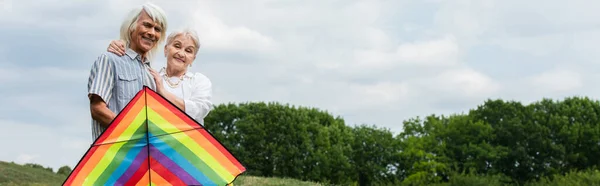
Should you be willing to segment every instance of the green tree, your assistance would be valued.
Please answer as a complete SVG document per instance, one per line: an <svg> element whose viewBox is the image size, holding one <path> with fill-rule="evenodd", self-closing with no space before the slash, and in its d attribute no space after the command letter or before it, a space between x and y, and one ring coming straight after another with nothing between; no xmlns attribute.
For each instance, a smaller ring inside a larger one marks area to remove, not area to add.
<svg viewBox="0 0 600 186"><path fill-rule="evenodd" d="M395 136L387 129L364 125L352 127L346 126L343 119L314 108L297 107L275 103L220 104L205 120L207 129L242 161L251 175L284 177L347 185L355 184L362 185L411 185L442 184L459 185L468 183L497 185L534 183L538 180L549 180L559 175L580 170L597 169L600 162L600 103L585 97L573 97L558 101L545 99L526 105L516 101L488 100L465 114L455 114L448 116L431 115L422 119L418 117L404 121L403 131Z"/></svg>
<svg viewBox="0 0 600 186"><path fill-rule="evenodd" d="M422 120L418 117L404 122L404 131L396 137L400 142L400 146L401 152L398 153L398 170L397 174L398 180L402 180L402 185L421 185L441 182L445 179L449 169L447 162L448 158L443 156L443 146L441 146L436 131L443 129L443 123L438 116L432 115Z"/></svg>
<svg viewBox="0 0 600 186"><path fill-rule="evenodd" d="M45 170L51 172L53 172L53 169L50 167L45 167L39 164L33 163L27 163L23 165L29 167L30 167L38 169Z"/></svg>
<svg viewBox="0 0 600 186"><path fill-rule="evenodd" d="M68 166L63 166L59 168L57 172L57 174L66 175L68 176L71 172L73 170Z"/></svg>
<svg viewBox="0 0 600 186"><path fill-rule="evenodd" d="M443 150L441 155L446 158L446 163L452 166L453 171L460 172L468 172L472 170L478 170L475 172L484 174L489 173L496 173L492 167L509 149L499 146L495 146L491 144L496 137L492 127L485 122L473 120L469 115L453 115L447 118L443 118L444 127L437 130L436 138Z"/></svg>
<svg viewBox="0 0 600 186"><path fill-rule="evenodd" d="M352 136L352 130L346 126L341 118L336 118L325 112L315 109L285 105L274 103L245 103L237 105L233 104L218 106L205 121L208 130L228 148L233 152L248 169L248 175L288 177L306 180L335 183L349 183L354 180L347 175L353 171L350 161Z"/></svg>
<svg viewBox="0 0 600 186"><path fill-rule="evenodd" d="M379 128L375 126L360 125L353 128L354 137L354 141L352 145L353 152L352 157L352 163L356 168L358 176L358 181L359 185L375 185L387 183L393 183L397 180L394 175L397 168L395 165L396 156L400 149L400 143L395 139L393 134L387 129L383 128Z"/></svg>

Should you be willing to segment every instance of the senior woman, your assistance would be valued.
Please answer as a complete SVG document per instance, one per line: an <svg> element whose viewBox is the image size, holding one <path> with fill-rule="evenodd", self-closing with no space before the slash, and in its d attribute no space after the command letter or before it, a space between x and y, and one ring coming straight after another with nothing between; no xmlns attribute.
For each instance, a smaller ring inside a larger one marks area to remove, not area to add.
<svg viewBox="0 0 600 186"><path fill-rule="evenodd" d="M168 35L166 44L164 48L164 54L167 60L167 65L158 72L150 68L151 73L154 77L157 88L157 93L160 94L198 122L204 125L204 119L213 108L211 100L212 96L212 83L206 76L198 72L189 72L188 70L194 61L200 47L199 39L195 31L190 30L176 31ZM114 40L109 44L108 51L121 56L125 54L125 43L121 40Z"/></svg>

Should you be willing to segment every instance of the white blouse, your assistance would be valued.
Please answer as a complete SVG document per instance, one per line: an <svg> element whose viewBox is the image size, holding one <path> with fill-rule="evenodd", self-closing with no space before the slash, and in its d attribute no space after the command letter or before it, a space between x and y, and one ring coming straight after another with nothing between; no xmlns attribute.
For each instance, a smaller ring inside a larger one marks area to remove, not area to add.
<svg viewBox="0 0 600 186"><path fill-rule="evenodd" d="M212 95L212 84L209 78L202 74L198 72L194 73L186 72L182 81L174 88L168 85L167 78L165 75L165 68L163 67L159 73L162 77L163 81L163 85L166 90L178 97L183 99L185 108L185 113L192 117L199 123L204 125L204 119L214 107L211 101ZM179 78L172 77L170 82L177 82Z"/></svg>

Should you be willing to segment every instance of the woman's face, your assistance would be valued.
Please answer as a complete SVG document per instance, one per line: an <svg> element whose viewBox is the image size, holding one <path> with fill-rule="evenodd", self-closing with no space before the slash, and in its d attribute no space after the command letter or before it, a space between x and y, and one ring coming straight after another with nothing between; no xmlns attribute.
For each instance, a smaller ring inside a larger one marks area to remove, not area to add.
<svg viewBox="0 0 600 186"><path fill-rule="evenodd" d="M187 67L195 60L195 56L197 48L195 46L193 40L189 37L183 35L179 35L174 38L172 42L165 46L165 55L167 59L167 67L178 70L187 70Z"/></svg>

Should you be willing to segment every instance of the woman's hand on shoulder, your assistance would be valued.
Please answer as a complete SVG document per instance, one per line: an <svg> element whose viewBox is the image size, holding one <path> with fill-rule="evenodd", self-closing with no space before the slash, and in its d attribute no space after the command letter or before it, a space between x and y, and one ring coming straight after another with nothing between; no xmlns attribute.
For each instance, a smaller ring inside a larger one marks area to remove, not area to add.
<svg viewBox="0 0 600 186"><path fill-rule="evenodd" d="M125 55L125 42L122 40L112 40L107 49L108 52L111 52L119 56L121 56Z"/></svg>
<svg viewBox="0 0 600 186"><path fill-rule="evenodd" d="M156 85L158 95L159 94L164 96L164 90L162 78L158 72L151 68L148 68L151 74L154 78Z"/></svg>

